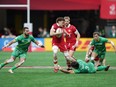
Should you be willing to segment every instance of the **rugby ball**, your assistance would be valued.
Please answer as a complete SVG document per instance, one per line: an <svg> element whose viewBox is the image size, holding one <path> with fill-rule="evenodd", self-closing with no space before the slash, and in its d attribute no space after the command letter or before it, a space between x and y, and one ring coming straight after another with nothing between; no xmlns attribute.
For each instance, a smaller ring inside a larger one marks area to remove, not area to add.
<svg viewBox="0 0 116 87"><path fill-rule="evenodd" d="M61 34L56 35L56 37L60 38L62 35L62 31L63 32L61 28L58 28L56 31L56 33L61 33Z"/></svg>

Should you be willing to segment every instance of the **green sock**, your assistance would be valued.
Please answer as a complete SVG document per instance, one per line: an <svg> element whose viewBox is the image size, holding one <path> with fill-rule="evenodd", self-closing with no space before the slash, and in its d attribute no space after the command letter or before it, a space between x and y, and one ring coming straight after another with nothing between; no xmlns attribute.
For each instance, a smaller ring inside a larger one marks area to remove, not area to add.
<svg viewBox="0 0 116 87"><path fill-rule="evenodd" d="M1 69L3 67L7 64L5 63L1 63L0 66Z"/></svg>
<svg viewBox="0 0 116 87"><path fill-rule="evenodd" d="M13 70L17 68L18 67L14 66L10 69Z"/></svg>
<svg viewBox="0 0 116 87"><path fill-rule="evenodd" d="M97 69L97 71L106 70L104 69L108 66L98 66Z"/></svg>

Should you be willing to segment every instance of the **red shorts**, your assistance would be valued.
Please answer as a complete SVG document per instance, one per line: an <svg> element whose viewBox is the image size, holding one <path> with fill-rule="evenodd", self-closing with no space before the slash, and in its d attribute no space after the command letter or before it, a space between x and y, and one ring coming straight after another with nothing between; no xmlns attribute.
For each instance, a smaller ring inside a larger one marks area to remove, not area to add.
<svg viewBox="0 0 116 87"><path fill-rule="evenodd" d="M53 43L52 46L58 46L58 48L59 48L61 52L67 51L67 48L65 43Z"/></svg>
<svg viewBox="0 0 116 87"><path fill-rule="evenodd" d="M70 50L75 51L76 50L76 46L75 48L72 47L76 44L74 43L66 43L67 49Z"/></svg>

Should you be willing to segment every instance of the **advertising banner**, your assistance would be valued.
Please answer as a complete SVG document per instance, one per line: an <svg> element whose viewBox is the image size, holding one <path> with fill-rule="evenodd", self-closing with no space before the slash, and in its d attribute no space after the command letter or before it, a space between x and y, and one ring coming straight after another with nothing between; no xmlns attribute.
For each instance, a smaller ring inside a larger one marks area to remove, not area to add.
<svg viewBox="0 0 116 87"><path fill-rule="evenodd" d="M101 0L101 6L100 13L100 17L104 19L116 19L116 0Z"/></svg>
<svg viewBox="0 0 116 87"><path fill-rule="evenodd" d="M87 47L92 39L93 38L81 38L79 41L78 47L77 47L76 51L87 51ZM45 42L44 43L46 44L44 44L46 48L44 49L47 51L52 51L52 42L51 44L52 39L50 38L45 38ZM114 50L111 44L107 43L106 45L107 51L114 51ZM108 40L110 40L114 42L116 46L116 39L108 38Z"/></svg>

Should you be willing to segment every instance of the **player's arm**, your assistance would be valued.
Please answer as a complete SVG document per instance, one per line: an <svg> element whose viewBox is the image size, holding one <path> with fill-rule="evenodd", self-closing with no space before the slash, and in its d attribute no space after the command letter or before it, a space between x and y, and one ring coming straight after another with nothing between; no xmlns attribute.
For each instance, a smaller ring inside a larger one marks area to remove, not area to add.
<svg viewBox="0 0 116 87"><path fill-rule="evenodd" d="M62 32L56 33L53 25L52 28L50 30L50 36L53 36L58 35L62 33L64 32Z"/></svg>
<svg viewBox="0 0 116 87"><path fill-rule="evenodd" d="M58 65L60 71L67 74L74 74L74 71L72 70L65 70L60 66Z"/></svg>
<svg viewBox="0 0 116 87"><path fill-rule="evenodd" d="M41 44L43 43L38 42L31 34L31 41L35 43L36 45L41 47L43 48L45 47Z"/></svg>
<svg viewBox="0 0 116 87"><path fill-rule="evenodd" d="M89 44L87 50L85 60L87 62L90 60L89 57L91 49L92 46L93 48L93 45Z"/></svg>
<svg viewBox="0 0 116 87"><path fill-rule="evenodd" d="M14 38L12 41L5 45L2 49L6 48L7 47L8 47L14 43L17 42Z"/></svg>
<svg viewBox="0 0 116 87"><path fill-rule="evenodd" d="M70 38L70 34L64 29L63 28L64 36L68 35Z"/></svg>
<svg viewBox="0 0 116 87"><path fill-rule="evenodd" d="M44 48L44 45L43 45L39 42L36 40L35 39L34 43L39 46L43 48Z"/></svg>
<svg viewBox="0 0 116 87"><path fill-rule="evenodd" d="M78 46L78 42L80 38L80 34L76 28L75 34L77 35L77 39L75 45L76 48Z"/></svg>
<svg viewBox="0 0 116 87"><path fill-rule="evenodd" d="M114 49L116 54L116 45L115 47L114 42L108 40L107 44L108 43L110 43Z"/></svg>

